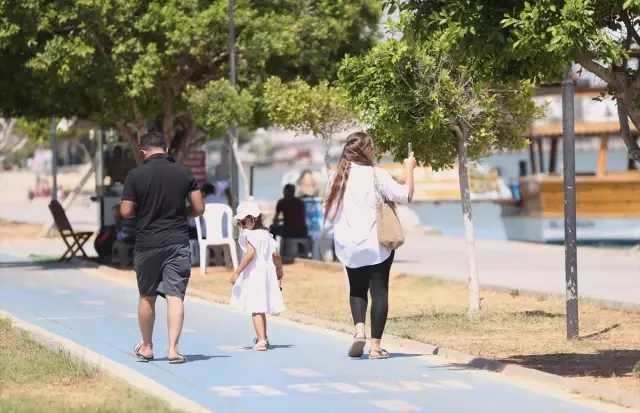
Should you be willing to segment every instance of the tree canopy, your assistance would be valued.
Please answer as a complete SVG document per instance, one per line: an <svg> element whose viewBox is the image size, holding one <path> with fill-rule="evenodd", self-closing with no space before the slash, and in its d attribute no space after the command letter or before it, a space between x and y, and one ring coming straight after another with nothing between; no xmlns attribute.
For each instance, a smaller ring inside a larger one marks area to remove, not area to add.
<svg viewBox="0 0 640 413"><path fill-rule="evenodd" d="M235 9L238 91L232 93L226 79L229 73L228 34L229 19L226 0L78 0L58 1L40 0L0 0L0 85L4 89L0 101L0 111L7 116L19 115L33 117L77 115L118 129L133 146L137 142L134 135L146 132L150 126L162 131L174 152L183 153L193 146L197 122L212 135L220 134L220 124L263 123L266 118L260 102L263 84L271 74L290 81L298 77L313 84L325 79L335 79L340 61L345 54L360 54L375 43L381 8L379 0L359 0L302 2L291 0L237 0ZM230 110L222 110L226 103L210 99L231 99Z"/></svg>
<svg viewBox="0 0 640 413"><path fill-rule="evenodd" d="M326 142L325 163L329 169L329 151L333 135L352 127L357 120L357 116L351 108L347 106L344 97L344 92L341 88L331 85L326 81L322 81L317 85L311 86L299 78L292 82L284 83L277 77L272 77L266 82L264 90L264 102L271 122L280 127L293 130L301 134L312 134L320 137Z"/></svg>
<svg viewBox="0 0 640 413"><path fill-rule="evenodd" d="M291 129L302 134L313 134L329 140L332 135L352 125L357 116L344 102L344 91L338 87L332 86L326 81L322 81L318 85L312 86L300 79L284 84L278 77L272 77L265 84L264 102L271 122L278 126Z"/></svg>
<svg viewBox="0 0 640 413"><path fill-rule="evenodd" d="M434 1L412 0L385 0L387 6L402 10L408 34L423 39L432 39L449 52L464 59L474 71L488 78L499 79L527 79L545 84L558 83L571 60L607 83L608 95L619 101L636 127L640 127L640 72L637 65L630 64L629 59L638 57L640 12L640 0L615 1L611 0L506 0L498 2L487 0L444 0Z"/></svg>
<svg viewBox="0 0 640 413"><path fill-rule="evenodd" d="M412 143L416 158L421 163L438 169L454 163L458 154L458 129L464 130L468 140L469 155L473 158L479 157L494 149L519 149L526 141L520 135L540 112L531 99L534 93L533 83L496 82L490 83L481 79L475 79L465 66L453 59L447 52L437 49L431 44L392 39L378 45L363 57L346 58L340 73L340 80L347 93L348 101L363 113L363 123L367 125L379 151L390 151L396 160L406 157L407 143Z"/></svg>

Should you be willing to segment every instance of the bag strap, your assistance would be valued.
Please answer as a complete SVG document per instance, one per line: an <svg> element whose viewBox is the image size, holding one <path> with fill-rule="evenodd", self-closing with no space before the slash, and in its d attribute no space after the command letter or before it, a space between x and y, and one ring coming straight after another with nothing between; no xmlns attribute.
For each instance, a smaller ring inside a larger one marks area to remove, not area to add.
<svg viewBox="0 0 640 413"><path fill-rule="evenodd" d="M383 203L387 203L388 201L381 191L380 192L379 182L377 178L376 167L372 167L374 178L374 185L375 191L378 196Z"/></svg>

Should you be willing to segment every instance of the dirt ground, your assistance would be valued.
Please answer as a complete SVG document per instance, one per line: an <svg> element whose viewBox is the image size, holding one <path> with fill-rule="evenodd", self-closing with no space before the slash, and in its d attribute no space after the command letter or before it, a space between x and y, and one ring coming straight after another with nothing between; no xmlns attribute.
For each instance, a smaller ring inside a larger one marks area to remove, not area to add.
<svg viewBox="0 0 640 413"><path fill-rule="evenodd" d="M465 284L443 281L431 278L397 275L392 277L390 284L390 313L386 331L396 336L421 341L478 356L499 360L564 376L619 386L640 393L640 379L632 374L633 367L640 359L640 313L605 309L587 300L580 300L580 339L571 341L566 340L565 303L563 297L535 296L482 291L482 310L480 315L472 319L466 313L467 289ZM320 269L317 265L298 263L285 267L283 291L287 308L296 312L350 324L351 320L343 272L339 270ZM206 276L201 276L197 267L192 270L191 287L224 296L230 295L229 270L210 267Z"/></svg>
<svg viewBox="0 0 640 413"><path fill-rule="evenodd" d="M11 328L9 320L0 318L0 411L20 413L60 413L72 411L78 413L136 413L140 412L167 413L173 412L166 404L141 392L124 386L114 380L97 373L87 366L75 363L63 352L46 350L30 339L27 334L22 334Z"/></svg>
<svg viewBox="0 0 640 413"><path fill-rule="evenodd" d="M38 224L30 224L5 220L0 218L0 240L4 241L15 240L21 240L34 238L39 236L42 230L43 226Z"/></svg>

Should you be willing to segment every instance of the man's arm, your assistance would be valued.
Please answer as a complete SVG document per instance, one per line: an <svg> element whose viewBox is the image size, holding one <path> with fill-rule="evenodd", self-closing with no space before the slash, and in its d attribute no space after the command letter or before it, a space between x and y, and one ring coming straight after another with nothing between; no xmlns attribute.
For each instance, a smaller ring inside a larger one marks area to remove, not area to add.
<svg viewBox="0 0 640 413"><path fill-rule="evenodd" d="M134 218L136 214L135 210L136 194L135 187L133 182L134 178L132 171L131 171L126 175L125 181L123 185L123 189L122 198L120 206L120 216L124 218Z"/></svg>
<svg viewBox="0 0 640 413"><path fill-rule="evenodd" d="M205 208L205 204L201 192L199 189L192 191L186 196L189 201L190 205L187 210L187 218L195 218L199 217L204 214Z"/></svg>
<svg viewBox="0 0 640 413"><path fill-rule="evenodd" d="M190 205L187 209L187 218L196 218L203 215L205 209L205 205L201 190L198 183L192 174L190 170L187 169L187 178L189 181L189 191L187 195L187 198L190 204Z"/></svg>
<svg viewBox="0 0 640 413"><path fill-rule="evenodd" d="M276 205L276 209L274 217L274 222L277 221L279 216L282 211L282 200L279 200Z"/></svg>

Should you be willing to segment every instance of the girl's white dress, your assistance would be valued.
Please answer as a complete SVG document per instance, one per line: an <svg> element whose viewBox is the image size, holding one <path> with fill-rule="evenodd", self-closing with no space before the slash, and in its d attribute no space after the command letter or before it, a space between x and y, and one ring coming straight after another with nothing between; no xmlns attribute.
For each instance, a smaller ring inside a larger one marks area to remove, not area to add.
<svg viewBox="0 0 640 413"><path fill-rule="evenodd" d="M277 242L267 230L249 230L240 236L239 243L244 255L247 250L247 243L251 243L256 252L254 258L240 275L233 286L230 306L234 309L245 312L270 314L283 312L285 308L282 294L277 277L275 264L273 262L273 255L277 248Z"/></svg>

